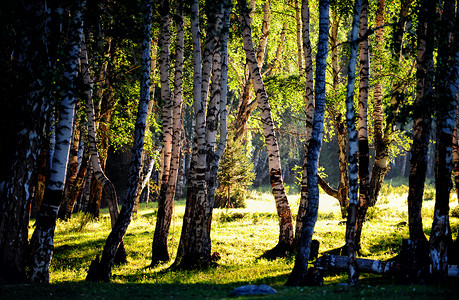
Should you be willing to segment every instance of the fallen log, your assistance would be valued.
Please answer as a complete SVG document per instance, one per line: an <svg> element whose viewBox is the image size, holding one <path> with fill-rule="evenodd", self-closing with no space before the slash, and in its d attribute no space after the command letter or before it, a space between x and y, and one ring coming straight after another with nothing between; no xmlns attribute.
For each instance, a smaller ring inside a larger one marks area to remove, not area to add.
<svg viewBox="0 0 459 300"><path fill-rule="evenodd" d="M399 274L402 270L402 264L396 261L383 261L379 260L365 259L357 258L357 270L362 273L386 274L387 275ZM349 267L348 262L348 256L332 255L325 255L318 258L314 263L314 268L321 270L330 270L347 271ZM459 267L456 265L448 265L448 277L459 277Z"/></svg>
<svg viewBox="0 0 459 300"><path fill-rule="evenodd" d="M359 272L381 274L394 274L400 272L400 264L395 261L386 261L366 259L357 258L357 269ZM348 270L349 266L348 261L348 256L330 255L324 255L317 259L314 263L314 267L319 269L328 270L337 270L344 271Z"/></svg>

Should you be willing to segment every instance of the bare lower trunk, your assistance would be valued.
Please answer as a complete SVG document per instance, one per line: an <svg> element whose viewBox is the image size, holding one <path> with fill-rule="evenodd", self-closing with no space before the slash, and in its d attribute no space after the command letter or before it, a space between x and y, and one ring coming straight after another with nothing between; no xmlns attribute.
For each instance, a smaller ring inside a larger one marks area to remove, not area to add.
<svg viewBox="0 0 459 300"><path fill-rule="evenodd" d="M92 213L98 214L99 210L102 191L104 192L108 204L112 229L119 215L118 204L118 199L116 194L116 190L113 184L104 173L97 149L94 109L92 94L92 90L89 72L88 56L85 43L83 45L81 52L81 65L83 77L83 80L86 86L85 94L86 98L86 107L88 131L88 146L90 154L90 162L93 169L93 176L96 180L91 180L91 192L90 199L92 199L88 206L92 206ZM119 249L118 258L117 262L126 262L126 253L124 247L124 243Z"/></svg>

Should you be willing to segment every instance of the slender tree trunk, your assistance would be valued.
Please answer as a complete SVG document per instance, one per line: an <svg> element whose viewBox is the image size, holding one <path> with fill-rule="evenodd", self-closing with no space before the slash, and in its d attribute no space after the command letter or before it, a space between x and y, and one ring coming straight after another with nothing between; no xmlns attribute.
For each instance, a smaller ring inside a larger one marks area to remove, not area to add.
<svg viewBox="0 0 459 300"><path fill-rule="evenodd" d="M70 219L72 214L74 210L75 205L82 194L82 190L85 178L87 173L89 160L90 156L89 149L85 149L83 156L73 188L69 192L67 205L65 207L65 211L62 212L63 217L64 221Z"/></svg>
<svg viewBox="0 0 459 300"><path fill-rule="evenodd" d="M98 257L91 263L86 280L95 281L109 281L111 276L111 271L114 264L116 252L123 238L131 219L140 178L141 168L140 170L148 111L148 106L150 99L150 78L151 56L151 36L152 8L153 4L151 0L145 0L143 3L143 30L142 53L141 69L142 73L141 84L140 97L134 135L134 142L130 167L128 175L128 189L126 198L119 216L116 221L106 241L100 263Z"/></svg>
<svg viewBox="0 0 459 300"><path fill-rule="evenodd" d="M297 52L298 68L299 74L303 74L303 64L302 45L302 39L301 35L302 31L301 16L301 8L299 5L299 1L295 0L294 4L295 6L295 10L296 30Z"/></svg>
<svg viewBox="0 0 459 300"><path fill-rule="evenodd" d="M357 38L358 38L359 20L362 0L357 0L355 3L351 34L351 50L348 71L348 77L346 101L346 115L349 139L349 151L348 155L349 169L349 204L346 228L346 242L349 260L349 268L348 272L350 285L355 286L358 282L358 273L356 259L356 243L355 239L356 217L359 202L358 187L358 133L355 127L354 96L355 74L356 61L358 45Z"/></svg>
<svg viewBox="0 0 459 300"><path fill-rule="evenodd" d="M111 182L104 173L97 149L94 106L92 95L92 84L90 78L88 58L87 52L85 43L83 45L81 55L81 61L83 78L83 82L86 87L85 93L86 101L86 107L88 131L88 146L90 154L90 161L94 171L93 176L104 190L109 204L109 210L111 218L111 224L113 226L118 216L118 203L115 188Z"/></svg>
<svg viewBox="0 0 459 300"><path fill-rule="evenodd" d="M427 168L427 157L431 131L433 96L433 87L432 87L434 76L433 60L434 42L434 29L431 22L431 12L435 10L435 4L431 1L423 0L420 4L419 18L417 56L417 92L413 112L414 116L413 139L411 150L408 201L408 207L410 240L418 242L427 242L423 229L421 212Z"/></svg>
<svg viewBox="0 0 459 300"><path fill-rule="evenodd" d="M318 214L319 195L318 180L318 164L320 151L322 144L324 115L325 111L325 81L326 63L328 50L329 12L329 0L319 0L319 38L317 50L316 63L315 96L315 108L313 125L311 139L309 143L308 155L307 174L307 202L306 213L303 219L303 225L294 267L287 281L286 285L300 286L308 284L306 277L310 252L310 247L314 229ZM302 5L302 9L308 9L308 0L303 0ZM306 63L306 69L309 64Z"/></svg>
<svg viewBox="0 0 459 300"><path fill-rule="evenodd" d="M449 226L449 203L450 191L452 186L451 179L451 173L453 168L452 155L452 142L456 108L457 105L456 100L459 82L459 45L458 36L459 24L455 23L455 1L451 0L447 0L444 4L442 17L440 22L442 30L438 30L438 40L440 41L437 60L437 71L435 76L436 108L437 129L436 142L435 169L435 177L436 197L435 202L434 217L430 239L430 253L432 264L432 276L436 282L441 282L447 277L448 271L448 247L451 243L451 234Z"/></svg>
<svg viewBox="0 0 459 300"><path fill-rule="evenodd" d="M155 158L151 158L144 178L139 185L136 196L135 204L133 214L136 214L139 206L140 198L145 187L147 187L149 194L149 188L148 184L154 167ZM156 71L157 47L158 37L155 37L152 41L151 66L150 68L151 76L153 78ZM153 81L150 88L151 98L148 107L148 115L150 116L152 112L153 108L156 83ZM142 160L141 169L143 170L145 166L144 165L146 158L146 153L145 148L142 153ZM147 118L147 128L149 128L149 121ZM148 203L148 194L146 203Z"/></svg>
<svg viewBox="0 0 459 300"><path fill-rule="evenodd" d="M34 232L30 242L31 255L30 276L31 281L35 283L49 283L49 268L51 261L54 246L53 245L54 233L57 215L60 204L62 200L65 180L67 171L68 159L72 132L76 98L75 97L75 83L78 73L79 54L83 32L83 12L85 1L77 0L72 4L72 16L70 30L70 37L67 62L65 66L64 77L68 85L63 98L59 115L59 121L56 133L56 145L51 172L45 192L42 205L36 221Z"/></svg>
<svg viewBox="0 0 459 300"><path fill-rule="evenodd" d="M210 261L210 253L207 254L204 249L196 249L197 239L202 239L204 235L202 224L202 217L196 215L198 211L202 212L205 204L206 196L206 187L205 176L206 160L204 148L205 144L205 99L202 99L203 71L201 53L201 37L199 27L199 1L195 0L191 3L191 20L193 47L193 104L196 122L195 127L195 135L193 141L193 147L189 175L187 193L186 205L180 241L175 262L173 263L181 268L198 267L201 265L207 265Z"/></svg>
<svg viewBox="0 0 459 300"><path fill-rule="evenodd" d="M163 105L162 110L163 132L163 144L161 184L161 193L165 195L169 178L171 154L172 148L172 105L171 92L169 84L170 67L169 64L170 42L170 29L169 0L161 0L159 9L161 16L161 36L159 41L160 43L160 70L161 92L161 101ZM158 209L160 210L163 206L164 196L159 198Z"/></svg>
<svg viewBox="0 0 459 300"><path fill-rule="evenodd" d="M253 83L257 96L258 106L260 110L266 146L269 157L270 180L279 218L279 225L280 229L278 245L273 250L275 256L279 255L284 256L290 251L293 244L293 225L291 212L284 186L282 176L278 144L275 134L273 121L269 101L256 59L252 39L250 26L251 22L247 9L246 3L242 0L238 0L240 12L240 20L242 27L242 32L244 47L250 72L253 79Z"/></svg>
<svg viewBox="0 0 459 300"><path fill-rule="evenodd" d="M171 156L167 182L162 181L161 190L159 201L157 220L153 242L152 251L152 261L151 265L155 265L161 261L169 261L170 257L168 251L167 243L173 210L173 202L175 197L175 193L177 178L180 149L181 131L182 88L183 74L183 55L184 39L183 16L182 10L183 4L181 0L177 1L175 21L176 19L177 36L175 70L174 93L173 103L171 108L172 112L171 130Z"/></svg>
<svg viewBox="0 0 459 300"><path fill-rule="evenodd" d="M370 67L368 43L368 39L365 39L360 42L360 73L359 96L358 137L358 150L359 160L358 173L360 181L359 184L359 200L356 217L355 245L358 252L360 248L360 244L361 234L368 206L369 198L369 181L370 177L369 170L369 153L368 130L368 104L369 82L370 77L369 75ZM368 0L362 0L360 16L360 27L359 32L360 38L364 36L368 29Z"/></svg>
<svg viewBox="0 0 459 300"><path fill-rule="evenodd" d="M456 195L459 203L459 140L458 136L459 132L459 105L456 109L455 125L453 135L453 158L454 182L456 189Z"/></svg>
<svg viewBox="0 0 459 300"><path fill-rule="evenodd" d="M312 135L313 122L315 106L314 101L314 73L312 57L312 49L310 39L310 30L309 26L310 22L309 5L308 1L303 1L301 6L302 30L302 36L303 50L305 61L306 91L304 97L306 100L306 134L304 148L304 157L302 173L301 192L300 202L296 221L295 234L295 246L299 248L299 242L301 239L301 235L304 225L303 221L306 215L308 203L308 181L307 170L309 145Z"/></svg>
<svg viewBox="0 0 459 300"><path fill-rule="evenodd" d="M393 78L391 86L391 92L390 109L386 109L387 114L384 127L384 114L382 100L382 85L375 86L374 101L374 137L375 159L370 180L369 197L369 206L374 206L376 202L386 174L388 169L389 153L389 148L393 140L393 135L395 131L396 119L400 106L404 99L404 92L406 88L406 83L397 78ZM402 0L400 6L400 11L398 23L394 27L391 66L396 73L399 69L402 58L402 42L408 15L412 0ZM378 0L377 19L376 23L377 27L381 26L384 22L384 8L378 8L384 6L384 0ZM383 32L378 29L377 34L377 52L382 51ZM379 56L376 60L376 67L378 75L380 75L381 65Z"/></svg>
<svg viewBox="0 0 459 300"><path fill-rule="evenodd" d="M320 177L319 180L319 184L327 194L337 199L340 205L341 213L343 219L347 217L348 199L349 189L348 184L349 180L347 159L348 137L346 123L341 112L335 106L333 101L332 104L327 106L327 112L331 115L337 136L338 142L338 155L339 177L338 189L331 188L328 183ZM331 92L336 102L338 97L340 71L339 64L338 41L338 32L340 20L337 15L336 8L330 12L332 17L331 26L330 43L332 58L332 88Z"/></svg>
<svg viewBox="0 0 459 300"><path fill-rule="evenodd" d="M246 62L244 77L242 81L241 93L237 113L233 124L234 130L234 134L233 139L236 141L241 139L246 131L246 124L251 114L258 104L256 100L252 100L251 87L251 82L252 76L249 70L248 64ZM263 19L261 37L257 49L256 60L261 73L261 71L263 66L269 33L271 20L270 15L270 1L266 0L263 7ZM253 17L255 6L255 2L251 0L251 17Z"/></svg>
<svg viewBox="0 0 459 300"><path fill-rule="evenodd" d="M227 76L227 47L229 35L229 21L231 10L231 0L226 0L222 2L223 7L222 12L218 14L217 21L222 23L221 36L216 43L216 47L213 58L211 92L207 115L206 125L207 157L207 200L208 203L207 210L205 211L207 223L207 238L210 242L210 233L211 229L212 213L214 206L215 191L219 162L224 150L226 146L227 134L226 114ZM220 128L220 138L217 144L217 132Z"/></svg>
<svg viewBox="0 0 459 300"><path fill-rule="evenodd" d="M73 209L73 205L71 209L68 207L75 202L70 203L70 192L74 189L77 182L78 174L78 169L79 165L78 160L78 155L80 140L80 126L76 112L77 112L77 108L75 111L75 122L74 127L73 138L71 143L69 164L68 168L68 172L65 186L64 188L63 201L59 209L58 218L62 219L66 219L66 212L70 209L70 216Z"/></svg>

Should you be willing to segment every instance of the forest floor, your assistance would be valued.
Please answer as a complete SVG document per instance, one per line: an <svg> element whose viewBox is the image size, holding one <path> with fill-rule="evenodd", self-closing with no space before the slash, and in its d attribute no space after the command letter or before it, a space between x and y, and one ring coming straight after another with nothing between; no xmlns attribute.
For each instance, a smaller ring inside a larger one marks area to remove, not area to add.
<svg viewBox="0 0 459 300"><path fill-rule="evenodd" d="M234 288L248 284L268 284L279 292L262 298L353 299L357 298L386 299L404 299L457 298L459 278L450 279L441 285L419 285L411 286L397 285L397 277L366 274L361 274L360 283L357 287L346 286L347 273L326 272L323 287L284 287L285 283L293 267L294 257L271 260L260 258L265 251L274 247L278 237L278 226L273 197L268 191L254 190L249 193L246 209L214 209L212 229L212 251L219 252L221 258L217 266L206 270L186 271L170 271L171 262L148 269L151 260L151 247L156 215L156 203L142 204L137 214L132 221L124 238L129 263L114 267L111 283L92 283L84 281L91 260L102 253L103 246L110 229L109 214L104 210L99 219L90 219L78 213L68 222L58 221L55 237L55 250L50 271L50 285L0 285L0 299L35 299L55 297L60 298L82 299L173 298L226 298ZM363 231L361 257L384 260L392 258L399 253L402 239L408 238L406 187L394 188L386 185L376 206L369 209ZM321 194L318 220L315 229L314 238L320 241L319 255L343 246L345 229L337 201L325 194ZM185 202L176 201L169 239L169 246L173 258L179 241ZM425 233L429 235L432 222L434 200L424 200L423 215ZM453 238L457 236L459 229L459 218L456 196L451 201L452 212L451 223ZM299 202L299 194L291 194L289 198L294 216ZM428 190L425 198L429 199Z"/></svg>

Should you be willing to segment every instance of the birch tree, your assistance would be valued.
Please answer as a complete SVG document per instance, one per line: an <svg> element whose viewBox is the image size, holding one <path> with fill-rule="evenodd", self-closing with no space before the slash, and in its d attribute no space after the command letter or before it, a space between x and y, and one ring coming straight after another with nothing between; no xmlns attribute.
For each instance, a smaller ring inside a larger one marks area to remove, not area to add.
<svg viewBox="0 0 459 300"><path fill-rule="evenodd" d="M172 108L172 125L171 127L173 132L169 133L169 129L165 128L165 135L171 135L171 157L166 177L166 171L163 171L163 177L158 207L157 219L152 249L152 266L161 261L170 261L167 244L168 235L172 217L173 203L175 196L176 185L179 167L179 162L181 135L181 120L182 98L183 64L184 31L183 24L183 4L181 0L176 1L176 16L175 16L177 32L174 89ZM164 78L161 83L162 89L169 85L169 78ZM165 58L161 59L161 68L162 72L166 73L164 69L169 67L163 65ZM164 17L162 21L168 23L169 19ZM164 159L164 165L166 169L166 159ZM163 44L166 38L162 36ZM163 28L164 33L169 30ZM164 153L168 152L165 148ZM168 141L165 140L165 146ZM161 53L163 56L163 49Z"/></svg>
<svg viewBox="0 0 459 300"><path fill-rule="evenodd" d="M382 54L383 44L382 29L377 32L376 59L375 58L377 76L374 95L373 113L374 117L374 137L375 159L371 174L369 193L369 205L374 206L376 202L388 168L390 145L392 144L396 127L397 117L405 96L404 95L407 85L403 80L396 78L392 78L390 89L390 100L389 109L383 110L383 91L381 81L381 73L379 73L381 61L377 56ZM394 23L390 66L393 72L400 71L402 60L402 43L407 19L413 0L403 0L400 4L400 10L398 22ZM377 9L377 28L384 23L384 10ZM379 0L378 5L384 5L384 0Z"/></svg>
<svg viewBox="0 0 459 300"><path fill-rule="evenodd" d="M208 267L211 263L211 246L210 233L212 213L211 201L213 196L209 195L209 190L207 185L208 167L207 154L209 149L207 147L213 135L210 131L207 135L206 112L209 116L207 101L214 54L216 44L221 38L220 33L222 29L222 15L229 18L229 13L223 13L223 8L228 9L229 3L225 6L223 1L219 1L212 6L208 1L208 19L206 41L202 53L199 29L199 1L193 1L191 8L191 18L193 49L193 105L195 116L195 138L193 142L193 152L187 192L187 199L180 241L174 265L184 268Z"/></svg>
<svg viewBox="0 0 459 300"><path fill-rule="evenodd" d="M303 225L299 242L299 248L295 260L295 264L286 284L296 286L300 286L308 284L306 276L308 267L308 262L310 251L310 247L315 224L317 220L319 199L318 176L318 163L320 151L322 144L324 115L325 111L325 78L326 64L328 52L329 11L329 0L319 0L319 39L317 48L316 63L316 73L314 89L315 93L315 105L312 132L307 154L307 197L308 197L305 215L303 217ZM309 7L308 0L303 0L302 5L302 10Z"/></svg>
<svg viewBox="0 0 459 300"><path fill-rule="evenodd" d="M15 28L15 35L2 42L5 47L10 43L14 45L8 70L4 75L5 79L10 81L15 94L6 93L2 95L9 100L9 104L0 113L0 123L3 131L3 139L9 141L8 147L1 147L0 152L2 156L0 175L0 279L6 282L26 282L26 252L28 244L29 216L32 197L34 189L34 175L37 168L36 159L40 154L40 149L46 139L45 126L51 105L50 97L52 90L48 84L55 65L55 51L58 47L53 43L59 41L60 32L50 28L49 19L56 21L58 5L51 5L46 8L44 1L25 5L18 3L8 3L10 9L23 17L11 21L11 28ZM47 29L55 39L52 44L46 33Z"/></svg>
<svg viewBox="0 0 459 300"><path fill-rule="evenodd" d="M72 3L71 14L71 23L69 28L70 36L68 44L68 56L65 66L64 77L67 83L67 89L64 90L63 99L60 105L59 120L56 132L56 143L51 172L44 195L43 202L36 221L35 229L30 242L31 255L30 276L31 281L37 283L49 283L49 268L52 256L55 225L59 206L62 200L65 181L67 170L70 142L72 135L74 113L76 100L75 91L75 84L78 73L78 69L79 57L83 32L83 11L85 3L84 0L77 0Z"/></svg>
<svg viewBox="0 0 459 300"><path fill-rule="evenodd" d="M145 135L145 128L147 120L148 106L150 99L150 77L151 55L151 34L152 8L153 4L151 0L145 0L143 3L143 21L142 32L143 36L142 45L142 55L141 66L142 74L140 92L140 97L135 128L131 163L128 175L128 186L126 198L121 211L106 241L100 261L96 258L92 262L87 275L86 280L95 281L109 281L111 276L111 271L114 264L115 256L117 250L130 223L135 202L137 190L140 181L141 161Z"/></svg>
<svg viewBox="0 0 459 300"><path fill-rule="evenodd" d="M410 238L412 241L427 242L423 229L421 212L427 168L427 155L431 132L433 96L433 90L434 68L433 64L434 42L434 30L432 22L430 18L431 14L436 8L432 1L421 1L419 14L417 56L417 71L416 75L417 79L416 98L414 103L413 112L414 121L413 130L413 142L411 148L408 201L408 209Z"/></svg>
<svg viewBox="0 0 459 300"><path fill-rule="evenodd" d="M245 53L250 72L253 79L253 83L257 98L258 106L260 110L264 136L269 158L270 180L278 214L280 231L278 244L272 251L275 256L283 256L289 251L293 245L293 224L291 212L284 186L282 176L278 144L274 129L274 125L268 95L265 88L258 65L254 50L251 32L251 21L245 0L238 0L238 4L240 12L240 21L242 28L242 33Z"/></svg>
<svg viewBox="0 0 459 300"><path fill-rule="evenodd" d="M351 44L351 50L348 71L348 76L346 102L346 116L349 139L349 150L348 154L349 172L349 204L347 221L346 226L346 242L349 260L349 283L355 286L358 282L358 275L356 259L356 249L355 232L357 208L359 204L358 187L358 133L355 127L354 96L355 72L358 43L359 19L362 0L356 0L354 10L354 14L352 24L350 40Z"/></svg>
<svg viewBox="0 0 459 300"><path fill-rule="evenodd" d="M359 200L356 215L355 245L357 252L360 248L360 240L363 224L368 206L369 202L368 196L369 194L369 182L370 178L369 169L369 152L368 129L368 101L370 74L369 47L367 38L363 38L359 45L360 67L359 99L358 130L358 152L359 157L358 162L359 192ZM368 28L368 0L362 0L360 16L359 34L361 38L366 35Z"/></svg>
<svg viewBox="0 0 459 300"><path fill-rule="evenodd" d="M455 13L456 1L452 0L446 0L444 5L440 23L442 29L438 28L438 39L439 43L436 74L435 75L435 102L436 126L435 181L436 195L433 224L430 240L430 255L432 263L432 273L434 280L439 282L446 278L448 271L448 245L451 241L451 234L449 226L449 203L450 191L452 186L451 179L451 174L453 167L452 156L452 148L453 130L455 121L456 103L459 81L459 50L458 31L459 27Z"/></svg>
<svg viewBox="0 0 459 300"><path fill-rule="evenodd" d="M113 227L119 215L118 204L118 200L115 188L113 184L105 174L102 168L101 160L99 156L99 152L97 151L96 130L92 92L92 85L90 77L90 72L86 45L83 39L83 43L81 51L81 60L80 62L82 71L83 83L86 87L85 92L86 108L88 131L87 138L88 136L89 163L90 161L93 171L93 176L97 181L104 191L109 209L111 225ZM122 242L117 253L118 262L126 262L126 253Z"/></svg>
<svg viewBox="0 0 459 300"><path fill-rule="evenodd" d="M304 225L303 221L306 214L306 210L308 205L308 180L307 171L308 159L309 145L312 135L314 112L314 72L312 58L312 49L310 39L310 25L309 1L303 1L301 6L302 26L302 45L305 61L306 90L304 96L306 99L306 135L304 149L304 157L302 173L301 190L300 205L299 203L298 213L296 221L295 236L296 245L298 246L301 239L301 234Z"/></svg>

